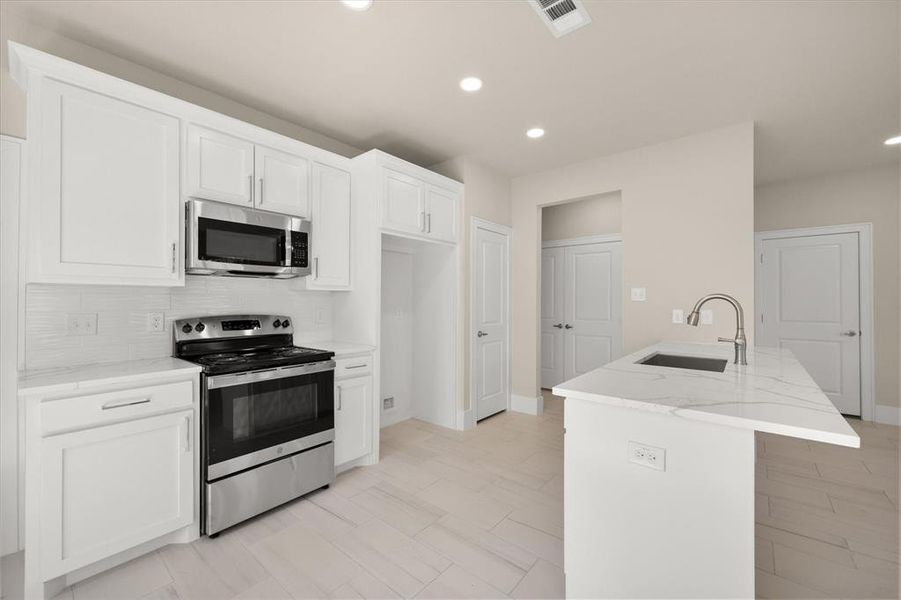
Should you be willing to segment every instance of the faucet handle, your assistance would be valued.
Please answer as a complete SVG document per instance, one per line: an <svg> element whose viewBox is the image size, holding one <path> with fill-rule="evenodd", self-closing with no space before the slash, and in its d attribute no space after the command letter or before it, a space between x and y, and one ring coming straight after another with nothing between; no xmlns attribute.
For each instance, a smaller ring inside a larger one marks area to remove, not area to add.
<svg viewBox="0 0 901 600"><path fill-rule="evenodd" d="M735 339L731 338L718 337L717 340L718 342L735 343L736 341Z"/></svg>

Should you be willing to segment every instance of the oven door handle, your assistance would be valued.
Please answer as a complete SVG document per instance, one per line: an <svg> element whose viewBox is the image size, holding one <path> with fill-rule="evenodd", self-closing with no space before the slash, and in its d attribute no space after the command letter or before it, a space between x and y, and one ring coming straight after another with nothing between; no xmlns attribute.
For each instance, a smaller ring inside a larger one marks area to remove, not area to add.
<svg viewBox="0 0 901 600"><path fill-rule="evenodd" d="M287 378L312 374L334 370L336 365L334 360L317 362L248 372L212 376L207 378L207 389L217 389L268 380Z"/></svg>

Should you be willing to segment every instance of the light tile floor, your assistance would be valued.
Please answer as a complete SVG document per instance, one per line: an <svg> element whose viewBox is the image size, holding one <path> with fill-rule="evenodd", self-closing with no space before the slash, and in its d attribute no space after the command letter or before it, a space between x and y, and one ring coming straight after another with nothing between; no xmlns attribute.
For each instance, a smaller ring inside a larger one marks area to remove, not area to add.
<svg viewBox="0 0 901 600"><path fill-rule="evenodd" d="M407 421L382 430L382 462L342 474L332 486L222 533L217 539L203 538L190 545L171 546L84 581L63 593L65 600L137 598L163 600L214 598L263 599L314 598L560 598L564 594L562 509L563 401L546 394L545 414L538 418L509 412L490 418L469 433L454 432L417 421ZM757 487L757 590L760 598L833 597L898 598L899 428L851 421L863 438L863 448L855 450L767 435L758 436Z"/></svg>

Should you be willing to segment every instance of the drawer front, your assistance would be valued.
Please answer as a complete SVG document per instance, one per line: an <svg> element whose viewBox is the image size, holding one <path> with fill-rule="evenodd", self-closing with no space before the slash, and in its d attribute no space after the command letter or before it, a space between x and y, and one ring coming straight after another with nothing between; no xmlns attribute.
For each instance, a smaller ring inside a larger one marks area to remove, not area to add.
<svg viewBox="0 0 901 600"><path fill-rule="evenodd" d="M180 381L166 384L126 389L110 392L45 401L41 406L42 434L46 435L62 431L81 429L107 423L138 418L148 415L193 406L193 381Z"/></svg>
<svg viewBox="0 0 901 600"><path fill-rule="evenodd" d="M372 372L372 355L364 355L355 357L339 359L336 360L335 379L342 378L353 377L367 375Z"/></svg>

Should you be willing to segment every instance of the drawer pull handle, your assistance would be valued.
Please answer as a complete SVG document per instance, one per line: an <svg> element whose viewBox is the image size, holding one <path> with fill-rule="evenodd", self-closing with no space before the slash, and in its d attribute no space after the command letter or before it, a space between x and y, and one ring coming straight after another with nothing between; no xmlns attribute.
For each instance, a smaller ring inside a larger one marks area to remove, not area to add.
<svg viewBox="0 0 901 600"><path fill-rule="evenodd" d="M148 403L151 402L151 398L146 398L134 400L118 401L119 402L114 401L103 404L101 408L102 410L106 410Z"/></svg>
<svg viewBox="0 0 901 600"><path fill-rule="evenodd" d="M346 366L345 369L351 369L362 368L368 366L368 364L366 363L360 363L362 364L350 365Z"/></svg>

